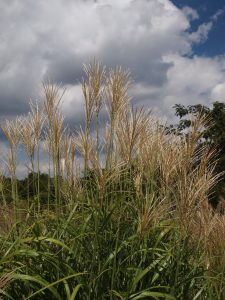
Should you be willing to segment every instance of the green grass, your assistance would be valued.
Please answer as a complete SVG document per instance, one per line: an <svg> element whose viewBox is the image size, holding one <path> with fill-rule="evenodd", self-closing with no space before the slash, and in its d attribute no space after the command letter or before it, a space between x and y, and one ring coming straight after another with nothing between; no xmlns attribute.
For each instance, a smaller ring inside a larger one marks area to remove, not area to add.
<svg viewBox="0 0 225 300"><path fill-rule="evenodd" d="M85 67L86 77L83 83L83 88L85 103L86 127L74 136L69 134L65 128L60 110L61 95L58 88L50 84L44 84L43 104L42 108L31 106L32 114L29 115L31 127L24 139L24 119L18 119L16 124L12 121L3 126L10 144L13 156L8 165L12 180L12 201L5 200L6 187L1 176L1 199L2 214L0 241L0 291L2 299L35 299L39 300L60 299L64 300L121 299L127 300L146 299L225 299L224 256L225 218L212 210L208 204L208 197L219 176L214 173L215 164L212 151L203 147L199 148L198 143L205 120L200 116L193 120L191 129L186 138L166 135L158 120L143 109L130 108L128 95L129 79L128 72L118 68L107 73L100 63L95 62ZM21 200L17 188L16 171L17 149L21 146L25 149L33 174L30 178L33 182L32 194L28 182L27 195ZM47 194L44 205L41 195L39 171L41 161L40 148L44 138L49 158L49 173L53 174L53 178L46 177ZM100 114L105 102L110 120L104 133L100 135ZM80 157L83 161L83 170L79 165ZM12 136L21 133L15 141ZM63 158L64 166L60 165Z"/></svg>

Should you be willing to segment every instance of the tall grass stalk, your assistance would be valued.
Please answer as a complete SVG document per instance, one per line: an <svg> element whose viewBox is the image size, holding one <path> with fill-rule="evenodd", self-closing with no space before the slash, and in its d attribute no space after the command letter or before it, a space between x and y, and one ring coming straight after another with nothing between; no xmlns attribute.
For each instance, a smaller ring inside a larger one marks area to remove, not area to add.
<svg viewBox="0 0 225 300"><path fill-rule="evenodd" d="M14 214L17 219L18 200L17 179L16 175L17 161L17 155L18 147L20 142L21 136L20 134L21 120L18 116L15 120L16 121L11 120L13 121L6 120L4 124L2 125L2 129L7 139L9 146L9 152L7 164L9 170L11 175L11 184L12 198L14 206Z"/></svg>
<svg viewBox="0 0 225 300"><path fill-rule="evenodd" d="M99 62L95 59L92 63L84 65L84 71L86 75L87 80L86 84L83 80L83 91L85 100L86 122L87 122L86 127L88 131L90 129L90 125L91 119L88 115L88 109L92 114L92 109L95 114L96 124L96 144L97 154L99 158L99 148L100 144L99 137L99 120L100 114L103 104L104 97L105 91L105 67L101 64L103 63Z"/></svg>
<svg viewBox="0 0 225 300"><path fill-rule="evenodd" d="M61 201L60 183L61 171L60 167L61 155L60 151L61 149L61 145L62 139L64 132L63 124L64 118L59 110L60 105L64 92L64 90L60 95L59 87L49 83L45 84L44 82L43 86L44 92L44 109L46 116L48 124L47 138L49 151L52 157L54 177L55 199L56 211L60 214L62 202Z"/></svg>
<svg viewBox="0 0 225 300"><path fill-rule="evenodd" d="M10 211L10 206L4 198L6 187L2 176L1 197L8 209L9 214L0 224L0 282L10 274L10 279L2 290L4 299L70 300L115 299L131 300L144 299L183 299L187 300L224 299L225 295L224 257L225 221L223 213L225 205L222 200L216 211L211 208L208 201L213 189L221 174L215 174L215 151L198 145L202 130L210 121L199 115L193 120L189 131L182 136L168 135L164 127L149 111L132 107L129 102L129 91L130 81L128 72L119 67L108 72L100 63L95 60L90 64L85 66L85 77L82 83L85 114L85 126L76 132L70 132L64 126L64 119L60 110L62 95L59 87L49 83L43 84L43 102L44 118L40 107L32 103L29 118L30 128L25 120L21 119L26 129L21 135L20 123L6 122L3 129L9 142L10 165L14 206L18 213L19 205L26 206L26 199L18 199L16 188L16 169L18 145L22 141L26 148L33 171L37 165L37 173L39 177L41 161L40 150L42 139L47 147L49 175L46 181L48 192L45 199L48 203L47 210L40 198L42 191L37 177L38 214L8 226L15 216ZM108 119L103 128L99 128L101 118L99 113L108 111ZM1 208L0 216L5 213ZM54 187L52 196L52 183Z"/></svg>
<svg viewBox="0 0 225 300"><path fill-rule="evenodd" d="M34 140L34 144L36 149L37 171L37 194L38 200L37 198L38 204L38 211L40 214L40 145L42 133L45 121L45 117L43 111L39 109L38 103L36 103L30 102L30 111L29 116L31 124L31 126L33 129Z"/></svg>
<svg viewBox="0 0 225 300"><path fill-rule="evenodd" d="M106 145L106 167L109 168L112 166L112 159L114 144L115 132L117 124L120 118L123 114L127 107L128 103L130 99L128 95L128 89L130 84L129 73L127 70L124 70L120 67L118 67L114 70L110 70L106 84L106 99L107 109L109 117L109 132L108 145Z"/></svg>

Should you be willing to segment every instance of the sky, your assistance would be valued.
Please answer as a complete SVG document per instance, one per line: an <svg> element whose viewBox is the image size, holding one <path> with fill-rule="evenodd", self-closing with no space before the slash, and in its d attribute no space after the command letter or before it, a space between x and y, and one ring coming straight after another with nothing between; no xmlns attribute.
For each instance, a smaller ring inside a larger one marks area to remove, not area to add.
<svg viewBox="0 0 225 300"><path fill-rule="evenodd" d="M225 18L224 16L225 0L174 0L171 2L181 9L186 6L190 7L197 11L199 17L194 20L191 24L191 30L195 30L203 23L209 23L213 17L218 16L218 19L212 24L210 29L208 33L207 39L202 43L193 46L193 50L196 55L213 56L220 55L224 55L225 51L224 32L225 34Z"/></svg>
<svg viewBox="0 0 225 300"><path fill-rule="evenodd" d="M175 103L190 104L202 103L208 105L214 101L223 101L225 92L225 0L112 0L41 0L37 1L27 0L0 0L1 17L0 22L0 120L27 112L29 99L37 99L40 94L41 82L47 77L67 89L64 99L64 112L68 119L80 121L82 108L82 97L79 83L82 76L82 64L89 62L95 57L100 60L109 67L120 65L130 69L134 83L132 89L133 102L137 104L152 108L164 115L172 114L172 107Z"/></svg>
<svg viewBox="0 0 225 300"><path fill-rule="evenodd" d="M120 65L130 70L133 81L131 92L135 105L153 109L155 113L170 119L174 116L173 105L177 103L188 105L200 103L210 105L215 101L225 101L225 0L47 0L34 1L30 0L0 0L0 121L2 122L7 118L13 118L17 115L27 114L29 99L39 99L41 94L41 83L45 78L49 78L66 90L63 101L63 112L70 124L79 124L82 120L83 103L80 82L82 75L82 65L89 62L95 57L109 67Z"/></svg>

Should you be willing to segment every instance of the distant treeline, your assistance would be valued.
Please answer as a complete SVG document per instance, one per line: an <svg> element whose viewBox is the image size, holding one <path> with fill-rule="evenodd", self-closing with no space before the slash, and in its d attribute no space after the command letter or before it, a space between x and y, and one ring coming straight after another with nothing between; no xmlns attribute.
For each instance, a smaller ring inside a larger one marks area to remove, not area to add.
<svg viewBox="0 0 225 300"><path fill-rule="evenodd" d="M17 186L18 196L20 200L27 200L28 197L31 198L35 197L38 194L37 189L37 178L38 174L36 173L29 173L27 177L23 179L17 179ZM53 178L49 177L49 175L47 174L42 173L39 175L40 195L40 200L43 204L47 203L49 195L50 195L52 201L54 198L54 183ZM8 203L12 201L12 197L11 178L3 176L1 176L1 182L2 182L1 186L2 192L0 196L1 198L4 197L4 199Z"/></svg>
<svg viewBox="0 0 225 300"><path fill-rule="evenodd" d="M217 160L215 169L215 173L219 173L221 174L219 182L215 186L209 198L209 200L213 207L216 207L219 202L225 198L225 122L225 103L218 102L214 102L212 108L200 104L196 105L190 105L186 106L179 104L174 105L176 117L177 115L180 119L178 123L166 127L167 134L184 135L185 137L187 130L191 125L191 118L199 114L205 117L207 126L202 129L202 135L198 142L200 147L208 145L208 147L216 150L216 158ZM29 173L27 177L23 179L17 179L17 187L19 199L21 200L34 197L38 194L37 181L39 180L39 187L40 191L39 198L43 205L49 201L53 201L55 196L54 187L54 179L47 174L43 173L39 173L39 179L37 173ZM0 197L2 197L8 202L12 201L11 182L11 178L3 176L1 176L1 192ZM92 173L89 169L88 177L88 181L90 185L90 177L92 177ZM85 184L87 178L80 178L80 183ZM92 183L94 186L94 178L92 178Z"/></svg>

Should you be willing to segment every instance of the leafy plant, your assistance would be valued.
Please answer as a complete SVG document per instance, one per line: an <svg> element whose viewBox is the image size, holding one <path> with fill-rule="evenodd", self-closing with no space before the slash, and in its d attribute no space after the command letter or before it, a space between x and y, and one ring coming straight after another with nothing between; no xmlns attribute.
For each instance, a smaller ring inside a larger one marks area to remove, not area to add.
<svg viewBox="0 0 225 300"><path fill-rule="evenodd" d="M28 122L21 118L21 126L9 134L10 122L2 126L9 142L11 157L15 158L11 170L11 182L4 176L0 176L1 182L2 220L0 238L0 276L2 299L61 299L65 300L84 299L122 299L126 300L147 299L220 299L224 298L224 244L220 237L223 233L225 224L223 216L214 212L208 204L208 196L217 182L219 175L215 173L214 152L205 145L199 149L199 141L207 122L204 116L198 115L191 122L185 138L168 133L147 110L130 107L128 91L130 83L129 72L119 67L108 72L97 60L85 67L85 77L82 83L85 109L85 127L72 134L64 125L64 119L60 111L61 95L59 87L48 83L44 84L43 103L42 108L31 106L31 128L27 131L20 131ZM16 162L18 147L25 148L29 157L28 177L20 182L16 177ZM49 161L49 170L47 175L40 174L40 149L44 143ZM100 120L105 108L108 112L108 123L101 127ZM12 141L11 134L18 134L16 148ZM8 202L8 189L12 191L12 201Z"/></svg>

